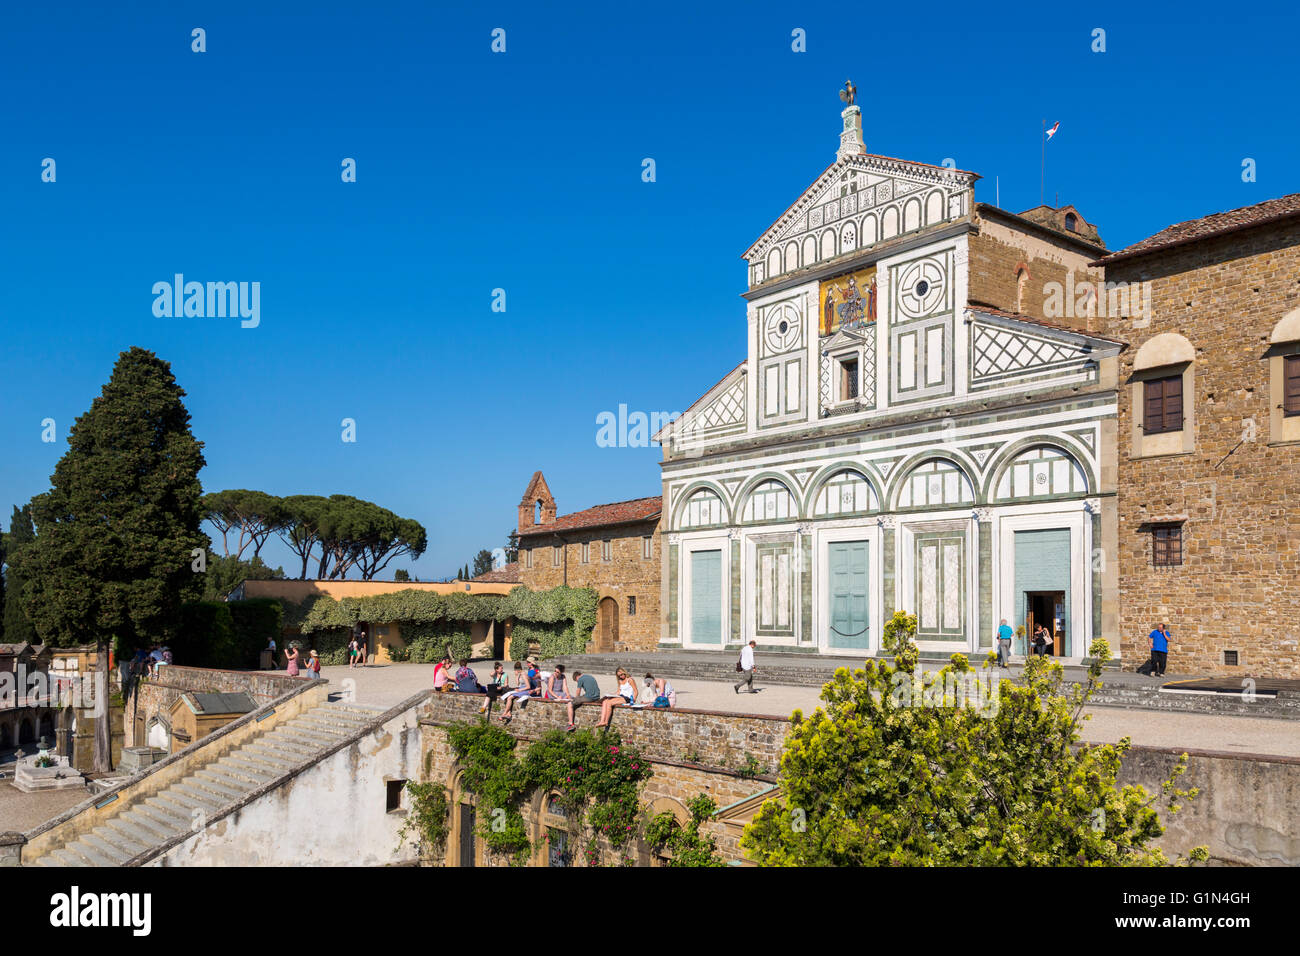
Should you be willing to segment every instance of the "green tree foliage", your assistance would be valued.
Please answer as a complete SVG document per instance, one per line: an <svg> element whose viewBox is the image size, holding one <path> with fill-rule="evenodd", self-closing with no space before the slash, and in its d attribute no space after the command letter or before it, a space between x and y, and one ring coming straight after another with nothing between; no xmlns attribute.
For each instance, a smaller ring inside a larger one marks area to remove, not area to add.
<svg viewBox="0 0 1300 956"><path fill-rule="evenodd" d="M3 618L3 632L5 643L31 643L38 640L36 631L23 609L23 578L20 555L23 548L35 538L31 515L31 507L29 503L21 508L14 506L9 532L3 535L3 544L8 565L5 574L5 600Z"/></svg>
<svg viewBox="0 0 1300 956"><path fill-rule="evenodd" d="M307 579L308 565L320 540L319 521L327 506L329 499L314 495L294 495L283 498L284 519L277 532L284 543L301 561L300 579Z"/></svg>
<svg viewBox="0 0 1300 956"><path fill-rule="evenodd" d="M427 548L427 534L420 522L402 517L371 502L348 495L319 496L295 495L280 500L279 523L274 530L301 561L301 578L306 579L310 560L317 559L316 579L342 579L355 568L362 580L373 580L393 559L403 555L419 558Z"/></svg>
<svg viewBox="0 0 1300 956"><path fill-rule="evenodd" d="M283 568L270 568L256 554L250 560L244 560L235 555L209 555L203 582L204 587L202 599L206 601L222 601L245 580L279 580L285 577Z"/></svg>
<svg viewBox="0 0 1300 956"><path fill-rule="evenodd" d="M658 851L669 851L668 867L720 867L726 865L716 850L716 839L711 835L700 833L700 828L715 812L717 804L708 796L702 793L687 803L689 818L685 825L681 824L671 812L666 811L655 816L645 827L645 840Z"/></svg>
<svg viewBox="0 0 1300 956"><path fill-rule="evenodd" d="M192 568L193 555L209 543L200 526L202 515L198 474L205 463L201 445L190 432L190 417L169 365L145 349L133 348L121 353L110 378L87 412L77 419L68 436L69 449L55 467L50 490L32 500L31 514L37 537L20 551L24 609L39 635L54 647L96 643L105 679L109 648L115 641L120 655L154 642L168 642L176 635L182 604L201 593L202 581ZM110 770L108 719L96 721L95 770Z"/></svg>
<svg viewBox="0 0 1300 956"><path fill-rule="evenodd" d="M493 557L491 552L486 549L482 549L476 555L473 562L473 566L471 578L477 577L490 571L493 570Z"/></svg>
<svg viewBox="0 0 1300 956"><path fill-rule="evenodd" d="M411 579L409 572L405 569L397 569L394 573L394 582L409 582Z"/></svg>
<svg viewBox="0 0 1300 956"><path fill-rule="evenodd" d="M14 505L13 516L9 520L9 532L4 535L5 560L10 564L5 572L4 639L7 644L30 644L40 640L23 610L21 554L23 547L30 543L36 536L31 524L31 505L24 505L20 508Z"/></svg>
<svg viewBox="0 0 1300 956"><path fill-rule="evenodd" d="M895 666L872 661L859 670L839 669L820 695L825 704L806 719L796 710L780 765L781 798L768 801L746 830L741 846L761 865L832 866L889 865L1159 865L1169 861L1150 843L1164 831L1153 796L1140 786L1119 787L1115 780L1130 742L1099 746L1080 743L1079 726L1083 707L1097 686L1110 650L1103 640L1093 642L1088 683L1066 690L1062 666L1037 657L1028 662L1022 682L995 679L990 654L982 675L973 673L962 654L935 675L920 671L916 646L900 626ZM1175 782L1186 766L1186 754L1159 795L1171 813L1197 792L1178 790ZM976 707L955 690L974 691L978 680L988 692ZM1202 847L1191 858L1206 858Z"/></svg>
<svg viewBox="0 0 1300 956"><path fill-rule="evenodd" d="M519 541L519 537L516 529L512 529L508 536L505 548L505 559L507 563L512 563L518 561Z"/></svg>
<svg viewBox="0 0 1300 956"><path fill-rule="evenodd" d="M268 538L282 527L288 518L282 499L260 491L243 489L234 489L205 494L202 499L204 517L213 524L222 535L223 554L242 558L246 549L252 546L255 559ZM232 533L237 535L233 553L229 540Z"/></svg>

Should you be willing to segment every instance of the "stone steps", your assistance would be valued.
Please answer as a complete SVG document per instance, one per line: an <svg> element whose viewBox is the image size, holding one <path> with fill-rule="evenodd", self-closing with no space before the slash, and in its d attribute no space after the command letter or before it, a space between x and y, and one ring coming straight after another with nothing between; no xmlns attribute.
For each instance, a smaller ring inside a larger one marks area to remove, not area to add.
<svg viewBox="0 0 1300 956"><path fill-rule="evenodd" d="M334 702L322 704L266 732L238 748L194 769L191 773L152 796L140 800L67 845L31 861L34 866L120 866L192 831L194 820L203 821L246 798L248 794L287 778L291 773L339 745L359 738L384 710Z"/></svg>

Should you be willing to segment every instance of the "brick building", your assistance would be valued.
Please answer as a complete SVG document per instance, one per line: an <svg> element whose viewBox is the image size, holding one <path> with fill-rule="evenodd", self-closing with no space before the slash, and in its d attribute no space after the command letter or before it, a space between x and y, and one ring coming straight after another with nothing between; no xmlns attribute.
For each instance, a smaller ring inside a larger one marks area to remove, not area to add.
<svg viewBox="0 0 1300 956"><path fill-rule="evenodd" d="M601 505L561 516L541 471L535 472L519 504L517 532L519 536L518 581L533 590L543 590L562 585L594 588L600 596L598 622L592 637L596 651L655 649L660 639L660 603L661 557L658 532L661 504L659 496Z"/></svg>
<svg viewBox="0 0 1300 956"><path fill-rule="evenodd" d="M1300 193L1175 225L1093 263L1104 268L1107 283L1146 284L1151 308L1106 319L1110 332L1129 341L1132 347L1121 355L1118 442L1120 621L1124 659L1133 664L1147 657L1147 634L1158 621L1170 624L1170 667L1176 671L1300 678L1300 628L1295 615L1300 603Z"/></svg>

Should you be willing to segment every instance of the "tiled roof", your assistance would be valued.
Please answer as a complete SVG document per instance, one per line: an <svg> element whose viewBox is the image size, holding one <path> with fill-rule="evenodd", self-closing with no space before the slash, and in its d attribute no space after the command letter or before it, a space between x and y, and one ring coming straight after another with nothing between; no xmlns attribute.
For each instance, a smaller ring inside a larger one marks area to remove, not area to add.
<svg viewBox="0 0 1300 956"><path fill-rule="evenodd" d="M521 583L519 561L506 563L500 568L489 571L472 578L473 582L488 583Z"/></svg>
<svg viewBox="0 0 1300 956"><path fill-rule="evenodd" d="M1260 225L1300 215L1300 192L1260 203L1174 224L1143 240L1095 261L1092 265L1105 265Z"/></svg>
<svg viewBox="0 0 1300 956"><path fill-rule="evenodd" d="M658 518L662 509L662 496L644 498L595 506L586 510L559 516L553 522L518 531L521 537L526 536L641 522Z"/></svg>
<svg viewBox="0 0 1300 956"><path fill-rule="evenodd" d="M1002 317L1051 329L1068 332L1083 336L1124 346L1129 343L1121 340L1065 325L995 308L990 306L972 302L968 306L969 310L985 314Z"/></svg>

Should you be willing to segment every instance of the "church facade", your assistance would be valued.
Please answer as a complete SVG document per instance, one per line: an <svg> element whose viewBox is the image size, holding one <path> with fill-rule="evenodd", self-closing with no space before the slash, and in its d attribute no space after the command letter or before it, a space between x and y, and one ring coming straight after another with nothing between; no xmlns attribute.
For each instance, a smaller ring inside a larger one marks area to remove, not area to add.
<svg viewBox="0 0 1300 956"><path fill-rule="evenodd" d="M883 623L897 610L915 613L922 652L978 652L991 648L1000 619L1031 629L1040 622L1055 634L1054 654L1080 660L1095 636L1116 637L1117 605L1115 470L1118 357L1125 343L1097 334L1093 319L1060 317L1061 283L1101 274L1090 265L1106 247L1074 207L1041 207L1018 215L974 201L975 173L868 154L863 140L860 109L846 108L837 159L744 254L748 273L745 358L657 436L663 445L661 647L723 650L755 639L761 649L860 657L880 652Z"/></svg>

